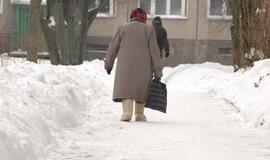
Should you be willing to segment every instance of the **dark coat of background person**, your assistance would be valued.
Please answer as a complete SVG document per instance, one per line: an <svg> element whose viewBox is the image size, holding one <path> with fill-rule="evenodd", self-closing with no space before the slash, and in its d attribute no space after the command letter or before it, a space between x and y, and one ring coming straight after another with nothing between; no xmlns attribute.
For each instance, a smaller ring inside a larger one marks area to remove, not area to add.
<svg viewBox="0 0 270 160"><path fill-rule="evenodd" d="M169 42L167 38L167 33L166 29L162 26L162 22L160 17L155 17L152 22L153 26L154 26L156 31L157 41L161 54L162 57L163 48L165 50L166 56L167 58L169 55Z"/></svg>
<svg viewBox="0 0 270 160"><path fill-rule="evenodd" d="M145 103L148 95L152 78L154 73L156 79L162 77L162 64L160 56L160 51L157 42L156 34L154 28L142 22L138 19L134 18L129 22L120 26L117 31L112 41L109 46L105 62L105 69L108 70L112 69L117 56L117 64L114 85L113 97L113 101L120 102L125 99L132 99L139 103Z"/></svg>

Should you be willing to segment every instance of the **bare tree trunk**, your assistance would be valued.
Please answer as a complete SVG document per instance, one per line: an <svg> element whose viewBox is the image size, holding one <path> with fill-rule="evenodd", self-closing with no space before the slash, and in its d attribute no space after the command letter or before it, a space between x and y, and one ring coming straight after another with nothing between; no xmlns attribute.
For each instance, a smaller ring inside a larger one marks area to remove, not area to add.
<svg viewBox="0 0 270 160"><path fill-rule="evenodd" d="M242 26L241 19L241 14L242 16L241 9L241 0L237 0L230 2L232 3L231 5L233 12L233 24L231 30L232 37L234 49L233 47L233 61L235 70L238 70L239 68L244 66L244 62L243 47L243 40L242 31L241 24Z"/></svg>
<svg viewBox="0 0 270 160"><path fill-rule="evenodd" d="M51 56L52 60L52 64L77 65L83 63L83 54L85 53L87 36L88 29L97 15L99 8L97 7L89 10L90 0L47 0L48 8L48 14L46 20L41 16L41 22L44 33L47 41L49 52Z"/></svg>
<svg viewBox="0 0 270 160"><path fill-rule="evenodd" d="M233 15L232 38L234 47L233 54L235 69L244 68L249 66L253 66L254 62L262 59L270 57L270 50L269 46L270 42L270 27L269 29L270 21L270 0L235 0L231 2L232 4Z"/></svg>
<svg viewBox="0 0 270 160"><path fill-rule="evenodd" d="M38 56L37 55L39 42L38 31L40 24L39 18L40 16L41 4L41 0L31 0L29 16L29 23L28 38L27 53L27 57L26 57L28 61L31 61L37 63Z"/></svg>

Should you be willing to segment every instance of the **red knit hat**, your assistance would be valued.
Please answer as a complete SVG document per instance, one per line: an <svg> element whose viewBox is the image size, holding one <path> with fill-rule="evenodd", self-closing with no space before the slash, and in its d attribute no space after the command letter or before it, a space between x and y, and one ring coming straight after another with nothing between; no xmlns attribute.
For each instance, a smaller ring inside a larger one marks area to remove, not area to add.
<svg viewBox="0 0 270 160"><path fill-rule="evenodd" d="M132 19L133 18L137 18L141 19L145 24L147 20L147 15L146 11L141 8L137 8L133 10L130 17Z"/></svg>

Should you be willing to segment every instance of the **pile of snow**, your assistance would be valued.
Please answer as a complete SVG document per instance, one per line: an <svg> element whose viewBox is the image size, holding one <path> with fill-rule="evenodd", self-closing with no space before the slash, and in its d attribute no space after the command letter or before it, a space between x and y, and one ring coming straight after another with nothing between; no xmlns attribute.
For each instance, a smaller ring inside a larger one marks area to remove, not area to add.
<svg viewBox="0 0 270 160"><path fill-rule="evenodd" d="M58 151L53 150L60 145L65 145L63 134L67 128L75 128L84 125L86 120L93 126L102 126L102 120L99 115L101 114L108 119L113 116L119 116L114 114L111 100L113 76L108 76L104 70L102 61L97 60L85 63L79 66L55 66L48 64L35 64L16 59L8 60L2 60L2 64L0 68L0 118L0 160L23 160L50 159L47 154L53 152L57 155ZM248 70L244 70L234 73L232 66L223 66L219 64L213 63L179 65L177 68L164 68L164 80L168 86L168 95L174 89L195 92L203 92L222 98L234 107L244 118L246 122L243 124L250 124L253 126L263 125L269 128L270 124L270 104L268 97L270 94L270 60L266 60L255 63L255 67Z"/></svg>
<svg viewBox="0 0 270 160"><path fill-rule="evenodd" d="M90 102L94 102L99 95L102 100L106 95L104 91L106 84L101 81L106 74L103 68L103 62L99 61L95 61L91 63L86 63L80 66L54 66L47 64L35 64L27 62L14 65L10 65L0 68L0 92L1 96L0 101L0 160L34 160L42 158L46 159L50 148L57 148L58 142L61 141L63 129L76 127L84 123L87 107L91 107Z"/></svg>
<svg viewBox="0 0 270 160"><path fill-rule="evenodd" d="M213 96L217 96L222 98L233 106L242 116L244 120L243 123L247 126L258 126L262 125L266 127L266 128L270 128L270 102L268 98L270 94L270 60L265 60L263 61L256 62L254 67L247 70L242 70L235 73L233 72L233 68L230 66L223 66L219 64L213 63L209 63L190 65L180 65L175 68L166 68L166 74L165 81L168 85L169 89L170 88L178 89L193 92L207 92Z"/></svg>

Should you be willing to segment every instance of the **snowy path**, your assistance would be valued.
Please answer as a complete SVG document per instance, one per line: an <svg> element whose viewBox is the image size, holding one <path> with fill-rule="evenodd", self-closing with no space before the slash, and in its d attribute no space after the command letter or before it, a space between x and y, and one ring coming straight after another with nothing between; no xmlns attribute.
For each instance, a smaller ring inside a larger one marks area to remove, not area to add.
<svg viewBox="0 0 270 160"><path fill-rule="evenodd" d="M174 68L165 67L163 80L168 84L168 113L164 114L154 111L146 110L148 121L144 123L133 122L128 123L120 122L121 110L121 104L111 102L114 73L114 69L111 75L107 75L103 68L104 62L97 60L78 66L57 66L45 64L22 63L21 59L13 60L8 60L0 70L0 127L0 160L161 160L270 160L270 103L269 99L270 89L270 60L256 62L253 68L233 73L233 67L213 63L195 64L184 64ZM235 107L216 97L221 97L229 101Z"/></svg>
<svg viewBox="0 0 270 160"><path fill-rule="evenodd" d="M270 137L269 132L258 129L247 129L240 127L236 114L231 114L234 112L232 108L222 100L214 98L202 93L189 93L180 91L168 90L168 112L166 115L149 110L145 111L148 118L148 123L130 122L131 123L119 122L120 112L120 104L114 104L110 102L110 94L106 99L99 103L101 106L92 106L88 116L90 121L75 129L65 131L64 138L68 141L65 146L60 146L55 152L63 152L61 156L51 153L50 155L51 159L71 160L169 160L263 160L270 160ZM94 112L96 116L91 116Z"/></svg>

